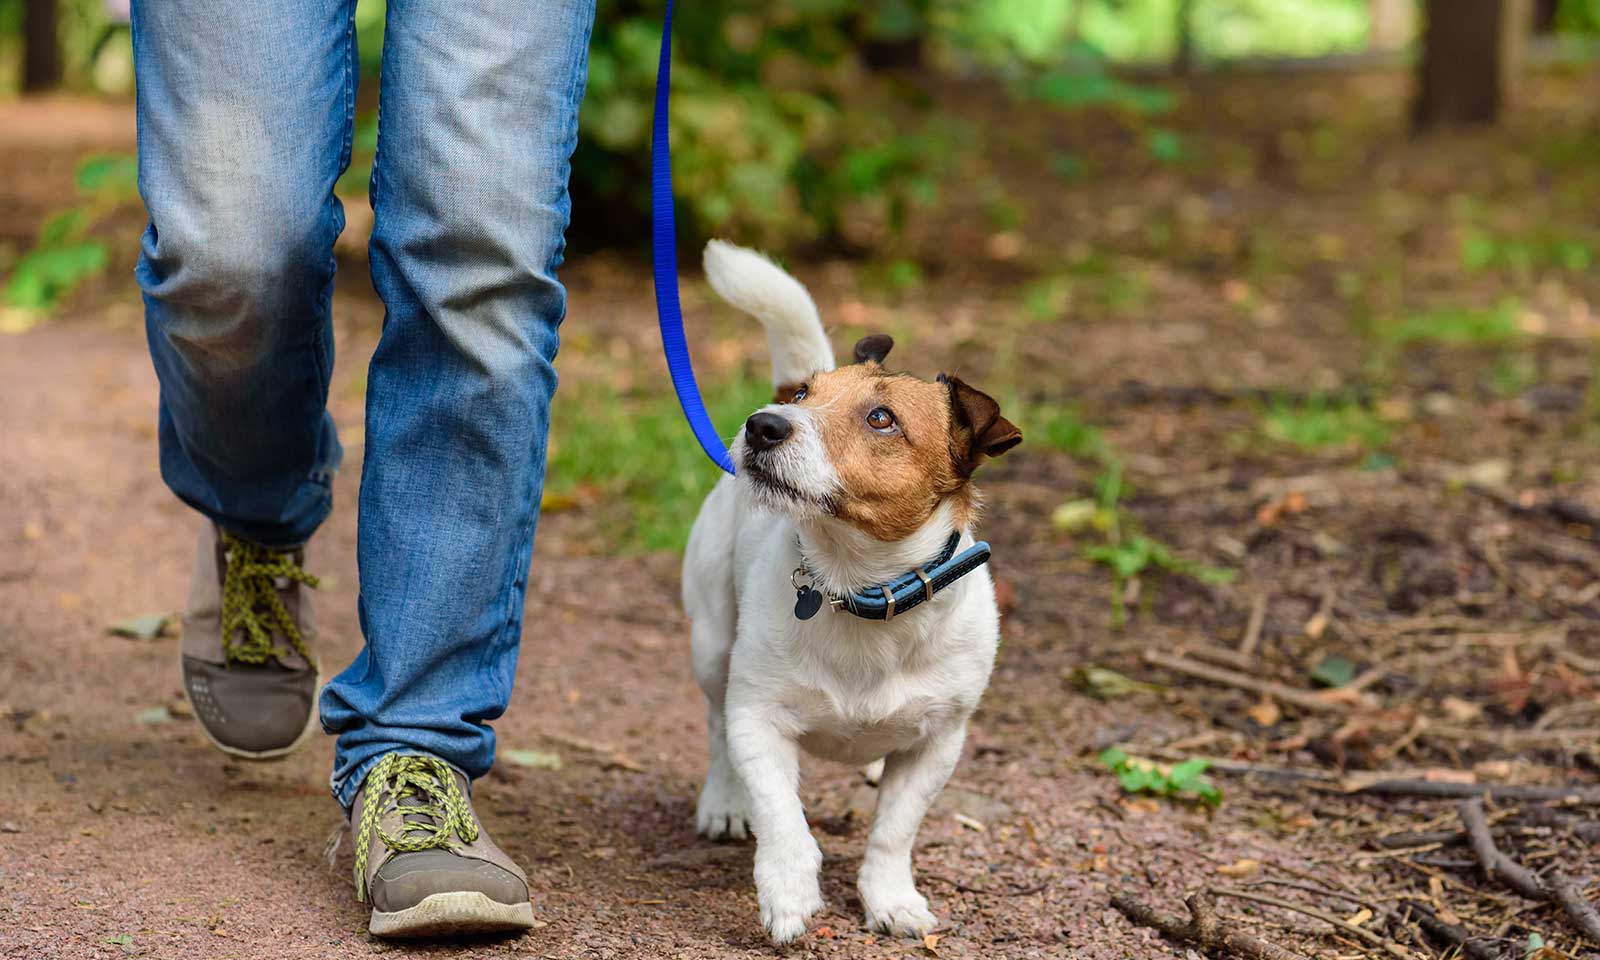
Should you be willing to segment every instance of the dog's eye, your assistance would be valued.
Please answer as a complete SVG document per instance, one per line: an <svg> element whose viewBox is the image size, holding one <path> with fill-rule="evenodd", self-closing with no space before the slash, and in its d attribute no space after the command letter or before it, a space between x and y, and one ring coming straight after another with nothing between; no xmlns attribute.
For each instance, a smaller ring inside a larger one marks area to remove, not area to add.
<svg viewBox="0 0 1600 960"><path fill-rule="evenodd" d="M882 432L886 432L895 428L896 422L891 411L883 407L873 408L866 418L867 424L875 430Z"/></svg>
<svg viewBox="0 0 1600 960"><path fill-rule="evenodd" d="M808 387L804 383L794 390L789 402L794 403L805 399L808 393Z"/></svg>

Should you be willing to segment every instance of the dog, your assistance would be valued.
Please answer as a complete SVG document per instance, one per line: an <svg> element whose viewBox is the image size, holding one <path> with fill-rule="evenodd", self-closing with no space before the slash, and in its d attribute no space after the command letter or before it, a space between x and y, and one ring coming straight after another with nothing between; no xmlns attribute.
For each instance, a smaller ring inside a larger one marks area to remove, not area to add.
<svg viewBox="0 0 1600 960"><path fill-rule="evenodd" d="M910 857L921 820L960 760L968 720L987 686L998 645L999 617L984 544L975 544L971 532L980 504L970 478L981 463L1018 445L1022 436L991 397L952 376L930 381L884 369L893 339L882 334L865 337L854 348L854 363L838 368L816 307L802 284L760 253L713 240L703 253L706 276L722 299L761 321L768 336L776 401L751 415L729 449L738 474L722 478L704 501L688 540L683 569L683 604L691 621L693 672L708 701L709 769L695 810L697 832L712 839L756 838L754 873L762 924L775 945L795 940L823 905L818 878L822 858L799 799L799 751L856 766L882 764L877 804L857 882L870 930L921 938L939 923L915 885Z"/></svg>

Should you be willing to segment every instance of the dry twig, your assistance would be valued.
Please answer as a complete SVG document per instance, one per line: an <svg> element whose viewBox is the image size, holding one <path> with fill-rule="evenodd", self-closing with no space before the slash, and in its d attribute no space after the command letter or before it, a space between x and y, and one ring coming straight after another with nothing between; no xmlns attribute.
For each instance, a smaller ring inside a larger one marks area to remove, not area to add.
<svg viewBox="0 0 1600 960"><path fill-rule="evenodd" d="M1228 670L1204 664L1183 656L1170 654L1155 650L1147 650L1142 657L1146 663L1168 669L1188 676L1269 696L1308 711L1321 712L1341 712L1350 708L1349 701Z"/></svg>
<svg viewBox="0 0 1600 960"><path fill-rule="evenodd" d="M1475 853L1487 876L1500 881L1528 899L1549 901L1561 907L1575 926L1596 943L1600 943L1600 915L1584 895L1581 885L1564 874L1555 871L1548 883L1497 848L1490 830L1482 798L1472 798L1462 802L1458 809L1461 821L1470 839Z"/></svg>
<svg viewBox="0 0 1600 960"><path fill-rule="evenodd" d="M1600 804L1600 788L1576 786L1542 786L1483 783L1465 783L1408 779L1379 781L1356 788L1351 793L1390 797L1415 797L1455 799L1490 796L1501 800L1548 801L1572 800L1580 804Z"/></svg>
<svg viewBox="0 0 1600 960"><path fill-rule="evenodd" d="M1214 891L1217 895L1246 900L1276 907L1317 919L1386 952L1400 960L1412 960L1413 954L1392 940L1319 909L1277 897L1248 890L1225 888Z"/></svg>
<svg viewBox="0 0 1600 960"><path fill-rule="evenodd" d="M1173 939L1198 946L1204 950L1221 952L1249 960L1305 960L1301 955L1258 938L1223 926L1217 918L1212 897L1205 892L1197 893L1185 900L1192 918L1187 922L1170 915L1159 913L1124 890L1112 893L1111 905L1134 923L1155 929Z"/></svg>

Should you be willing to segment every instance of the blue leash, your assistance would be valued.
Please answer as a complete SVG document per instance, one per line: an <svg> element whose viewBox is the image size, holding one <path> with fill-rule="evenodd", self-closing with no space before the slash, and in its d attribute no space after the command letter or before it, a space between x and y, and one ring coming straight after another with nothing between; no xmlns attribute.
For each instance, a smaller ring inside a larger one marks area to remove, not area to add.
<svg viewBox="0 0 1600 960"><path fill-rule="evenodd" d="M692 367L685 336L679 294L671 166L668 104L670 83L672 0L667 0L656 88L651 148L652 249L655 294L663 347L671 378L684 414L706 455L727 473L733 474L735 469L728 451L710 418L700 394Z"/></svg>

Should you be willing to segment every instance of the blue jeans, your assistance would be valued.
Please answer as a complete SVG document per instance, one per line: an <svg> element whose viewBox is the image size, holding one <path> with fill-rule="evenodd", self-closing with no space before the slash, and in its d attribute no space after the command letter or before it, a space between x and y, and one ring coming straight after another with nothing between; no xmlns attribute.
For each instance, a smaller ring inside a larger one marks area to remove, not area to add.
<svg viewBox="0 0 1600 960"><path fill-rule="evenodd" d="M510 699L541 486L564 290L556 279L570 210L567 187L595 0L389 0L381 77L379 143L370 189L375 216L370 252L372 279L388 311L368 376L358 551L363 651L322 692L323 728L338 736L332 786L347 808L369 768L388 751L429 752L476 778L494 762L493 721ZM334 348L330 320L335 240L344 223L333 185L349 163L358 67L350 0L138 0L131 11L136 66L140 188L150 216L137 273L144 294L148 340L160 384L160 456L163 479L180 498L231 532L272 547L304 543L327 516L341 449L325 407Z"/></svg>

